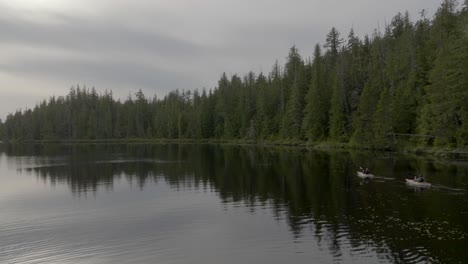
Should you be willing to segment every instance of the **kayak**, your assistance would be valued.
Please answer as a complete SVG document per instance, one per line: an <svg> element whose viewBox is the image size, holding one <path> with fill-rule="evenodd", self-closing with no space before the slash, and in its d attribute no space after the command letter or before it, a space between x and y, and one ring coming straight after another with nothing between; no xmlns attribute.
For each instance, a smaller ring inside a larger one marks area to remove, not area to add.
<svg viewBox="0 0 468 264"><path fill-rule="evenodd" d="M357 176L364 179L368 178L370 179L374 178L374 175L370 174L371 173L367 174L363 173L364 172L357 171Z"/></svg>
<svg viewBox="0 0 468 264"><path fill-rule="evenodd" d="M406 179L406 182L408 185L422 187L431 187L432 185L431 183L427 182L419 182L412 179Z"/></svg>

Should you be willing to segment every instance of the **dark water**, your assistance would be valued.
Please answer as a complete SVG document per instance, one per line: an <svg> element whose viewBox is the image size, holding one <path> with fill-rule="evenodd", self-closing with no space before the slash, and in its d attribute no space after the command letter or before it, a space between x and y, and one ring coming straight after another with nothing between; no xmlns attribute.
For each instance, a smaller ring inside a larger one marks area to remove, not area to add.
<svg viewBox="0 0 468 264"><path fill-rule="evenodd" d="M287 149L203 145L118 145L42 146L0 145L0 263L81 263L368 263L468 263L468 162L458 161L443 162L424 157L379 153L316 152ZM435 186L429 190L405 186L404 178L421 172ZM370 181L363 181L354 173L359 166L368 166L377 177Z"/></svg>

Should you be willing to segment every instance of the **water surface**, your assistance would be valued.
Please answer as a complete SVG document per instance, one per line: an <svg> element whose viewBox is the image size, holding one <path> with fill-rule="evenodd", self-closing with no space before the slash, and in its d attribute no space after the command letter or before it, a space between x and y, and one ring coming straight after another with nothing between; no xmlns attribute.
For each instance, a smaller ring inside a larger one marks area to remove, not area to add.
<svg viewBox="0 0 468 264"><path fill-rule="evenodd" d="M87 263L349 263L467 263L468 256L468 161L439 161L427 157L403 156L395 154L363 152L356 153L303 151L299 149L288 149L203 145L0 145L0 263L59 263L64 264ZM404 179L421 172L435 187L424 189L406 186ZM377 177L369 182L356 177L356 168L367 165Z"/></svg>

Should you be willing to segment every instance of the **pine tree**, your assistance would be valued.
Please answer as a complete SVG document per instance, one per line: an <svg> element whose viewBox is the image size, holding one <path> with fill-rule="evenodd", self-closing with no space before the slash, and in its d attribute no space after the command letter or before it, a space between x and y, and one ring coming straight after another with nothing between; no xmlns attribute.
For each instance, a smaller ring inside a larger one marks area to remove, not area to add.
<svg viewBox="0 0 468 264"><path fill-rule="evenodd" d="M331 86L332 92L330 114L329 120L330 134L330 140L342 142L346 141L348 137L347 133L345 112L344 101L344 95L342 82L338 80L339 77L335 74L333 74L331 80L332 88Z"/></svg>
<svg viewBox="0 0 468 264"><path fill-rule="evenodd" d="M290 90L289 88L290 93L289 98L286 104L286 112L282 120L281 133L283 138L290 138L299 139L301 136L301 129L303 117L304 101L307 86L304 63L298 54L297 48L292 47L289 56L290 60L286 63L287 78L294 78Z"/></svg>
<svg viewBox="0 0 468 264"><path fill-rule="evenodd" d="M392 96L390 92L390 88L385 88L381 94L377 106L373 119L373 129L375 137L375 145L379 148L387 148L391 147L392 141L392 136L394 132L393 125L393 115L394 113Z"/></svg>
<svg viewBox="0 0 468 264"><path fill-rule="evenodd" d="M4 130L4 125L1 118L0 119L0 142L3 138L3 140L5 139Z"/></svg>
<svg viewBox="0 0 468 264"><path fill-rule="evenodd" d="M340 46L343 42L344 41L341 37L340 39L340 34L336 28L332 27L326 38L326 43L324 46L326 49L327 47L331 57L331 64L335 64L338 57L338 53Z"/></svg>
<svg viewBox="0 0 468 264"><path fill-rule="evenodd" d="M268 111L268 116L270 120L268 123L269 133L267 134L273 137L279 136L280 124L285 112L285 101L283 79L278 61L276 61L271 72L269 76L269 91L271 92L271 96L272 100L267 102L269 102Z"/></svg>
<svg viewBox="0 0 468 264"><path fill-rule="evenodd" d="M268 85L267 81L264 75L260 73L256 80L257 93L256 94L255 102L257 110L256 117L257 129L257 133L258 137L263 138L269 135L268 101L274 101L269 95L268 90L267 84Z"/></svg>
<svg viewBox="0 0 468 264"><path fill-rule="evenodd" d="M434 66L429 73L429 85L425 86L426 97L426 101L420 116L418 128L421 134L426 134L435 136L435 144L442 146L465 146L467 141L464 135L466 135L466 103L468 100L468 75L467 71L468 49L466 34L466 24L463 23L463 16L458 16L455 9L456 1L446 0L436 14L433 26L432 38L432 42L437 49L437 55L434 62ZM429 137L424 143L431 144L432 142Z"/></svg>
<svg viewBox="0 0 468 264"><path fill-rule="evenodd" d="M328 134L328 122L329 114L328 116L330 101L330 92L325 85L326 74L320 47L317 43L314 50L314 58L312 66L312 72L309 87L306 98L306 106L304 111L305 115L303 122L303 129L305 137L310 140L315 141L325 138Z"/></svg>

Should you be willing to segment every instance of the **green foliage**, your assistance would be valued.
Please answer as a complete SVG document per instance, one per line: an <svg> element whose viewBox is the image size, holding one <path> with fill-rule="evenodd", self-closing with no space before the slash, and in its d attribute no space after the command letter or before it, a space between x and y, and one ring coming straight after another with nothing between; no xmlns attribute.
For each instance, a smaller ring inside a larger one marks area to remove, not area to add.
<svg viewBox="0 0 468 264"><path fill-rule="evenodd" d="M282 137L287 138L299 139L301 136L301 130L303 115L304 103L304 99L306 91L307 83L305 73L305 68L301 59L296 66L296 70L294 74L294 80L291 89L291 93L289 97L290 98L286 105L286 113L283 118L282 125Z"/></svg>
<svg viewBox="0 0 468 264"><path fill-rule="evenodd" d="M344 104L344 96L342 83L338 80L338 76L334 75L331 80L332 86L331 108L330 111L330 139L334 141L342 142L347 140L348 134L347 136L346 121L345 111Z"/></svg>
<svg viewBox="0 0 468 264"><path fill-rule="evenodd" d="M383 92L381 93L373 119L373 129L375 136L375 145L380 148L384 148L388 147L392 144L391 140L390 135L394 133L393 122L394 116L393 118L394 112L392 96L389 88L385 88Z"/></svg>
<svg viewBox="0 0 468 264"><path fill-rule="evenodd" d="M323 46L329 49L328 51L331 57L332 63L336 63L337 57L338 59L340 45L343 43L343 39L340 38L340 34L336 28L332 27L326 38L326 44Z"/></svg>
<svg viewBox="0 0 468 264"><path fill-rule="evenodd" d="M249 141L266 139L286 143L297 143L304 139L319 144L325 142L352 145L367 148L386 148L401 140L431 146L468 148L468 12L465 1L461 9L456 0L444 0L432 20L426 19L424 11L417 22L412 23L408 13L398 13L391 21L383 33L376 30L372 37L366 36L361 40L350 30L346 44L334 26L327 35L323 53L319 44L315 46L313 60L303 59L295 45L291 47L283 66L277 61L268 74L250 72L243 76L222 74L216 87L212 90L172 91L163 98L149 98L140 90L123 101L115 100L111 92L98 93L94 88L72 87L65 97L52 97L39 103L36 107L9 114L5 120L0 122L0 138L5 140L108 139L153 138L184 139L223 139Z"/></svg>
<svg viewBox="0 0 468 264"><path fill-rule="evenodd" d="M0 120L0 140L1 140L5 137L4 134L4 127L1 117Z"/></svg>
<svg viewBox="0 0 468 264"><path fill-rule="evenodd" d="M328 132L328 124L330 101L330 91L326 83L326 79L327 77L320 47L317 43L314 52L314 58L312 66L312 73L308 91L306 97L306 104L304 112L303 128L303 132L306 138L312 141L316 141L327 138Z"/></svg>
<svg viewBox="0 0 468 264"><path fill-rule="evenodd" d="M434 47L437 47L434 63L434 67L429 71L429 84L424 87L426 94L424 107L423 105L419 119L419 132L432 135L436 138L434 142L427 140L422 143L433 144L440 146L465 147L467 143L466 132L467 115L466 113L468 98L468 69L467 65L468 57L468 47L466 23L466 11L457 14L454 1L444 1L436 16L431 34L431 41Z"/></svg>

